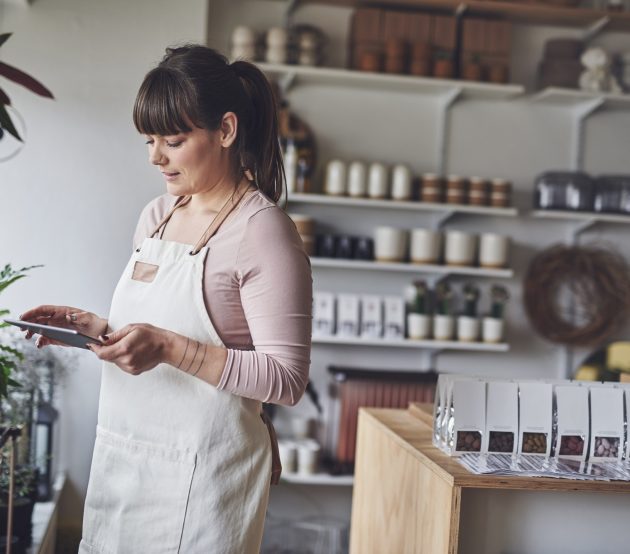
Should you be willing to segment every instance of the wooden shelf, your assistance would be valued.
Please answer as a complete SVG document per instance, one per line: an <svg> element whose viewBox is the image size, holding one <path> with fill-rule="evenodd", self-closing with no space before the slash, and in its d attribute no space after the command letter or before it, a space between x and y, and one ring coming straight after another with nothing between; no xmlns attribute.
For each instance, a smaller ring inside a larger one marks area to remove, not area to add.
<svg viewBox="0 0 630 554"><path fill-rule="evenodd" d="M514 84L505 85L468 81L386 74L336 68L261 63L257 63L260 69L272 77L283 77L290 76L295 79L295 83L332 85L362 88L392 92L412 93L438 96L452 91L456 89L461 90L461 98L496 100L513 98L523 94L525 90L523 86Z"/></svg>
<svg viewBox="0 0 630 554"><path fill-rule="evenodd" d="M537 218L576 221L582 221L596 223L596 222L609 223L630 224L630 215L607 214L592 212L577 212L554 210L537 210L532 212L532 216Z"/></svg>
<svg viewBox="0 0 630 554"><path fill-rule="evenodd" d="M362 209L384 209L418 211L444 213L481 215L507 217L518 217L518 210L512 207L506 208L439 203L433 203L414 201L380 200L376 199L343 197L320 194L290 193L288 200L289 204L308 204L334 206Z"/></svg>
<svg viewBox="0 0 630 554"><path fill-rule="evenodd" d="M505 279L513 277L514 273L512 269L491 269L472 267L403 263L381 262L311 257L311 267L335 269L378 271L405 273L412 273L416 274L420 273L443 276L454 275L495 278Z"/></svg>
<svg viewBox="0 0 630 554"><path fill-rule="evenodd" d="M549 87L536 94L532 97L532 101L540 104L544 104L552 106L575 107L593 101L601 101L601 108L616 109L630 109L630 94L595 93L578 90L553 87Z"/></svg>
<svg viewBox="0 0 630 554"><path fill-rule="evenodd" d="M302 3L312 3L332 5L343 7L374 7L419 9L428 8L454 13L460 6L464 6L468 15L490 15L511 21L517 24L539 24L572 27L588 27L605 17L610 18L606 29L618 31L630 31L630 12L613 13L602 10L572 7L560 7L539 3L533 3L498 1L486 1L472 0L463 2L459 0L302 0Z"/></svg>
<svg viewBox="0 0 630 554"><path fill-rule="evenodd" d="M341 475L337 476L324 473L319 473L311 475L304 475L296 473L283 472L281 476L281 482L284 482L292 484L307 485L328 486L352 486L354 482L354 475Z"/></svg>
<svg viewBox="0 0 630 554"><path fill-rule="evenodd" d="M334 345L380 347L407 348L412 348L430 350L447 350L470 351L495 352L505 352L509 351L509 344L505 343L491 343L475 342L453 341L429 340L395 339L365 339L357 337L341 337L335 336L325 337L315 336L311 339L313 344L325 344Z"/></svg>

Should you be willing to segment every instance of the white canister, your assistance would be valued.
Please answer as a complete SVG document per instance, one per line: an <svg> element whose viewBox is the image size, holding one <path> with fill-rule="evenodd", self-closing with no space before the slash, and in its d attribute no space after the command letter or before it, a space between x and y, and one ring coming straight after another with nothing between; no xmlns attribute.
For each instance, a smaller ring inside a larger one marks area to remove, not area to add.
<svg viewBox="0 0 630 554"><path fill-rule="evenodd" d="M435 340L450 340L453 338L454 330L454 317L450 315L436 314L433 317L433 336Z"/></svg>
<svg viewBox="0 0 630 554"><path fill-rule="evenodd" d="M471 342L477 341L479 336L479 319L476 317L466 316L462 315L457 318L457 337L458 341Z"/></svg>
<svg viewBox="0 0 630 554"><path fill-rule="evenodd" d="M306 440L298 442L297 451L297 457L298 473L305 475L311 475L317 473L318 461L321 448L317 442L312 440Z"/></svg>
<svg viewBox="0 0 630 554"><path fill-rule="evenodd" d="M266 40L266 44L271 47L282 47L286 49L288 42L288 32L285 28L279 27L272 27L267 31Z"/></svg>
<svg viewBox="0 0 630 554"><path fill-rule="evenodd" d="M348 172L347 192L350 197L365 197L367 194L367 169L365 163L358 161L354 161L349 165Z"/></svg>
<svg viewBox="0 0 630 554"><path fill-rule="evenodd" d="M503 341L504 323L503 319L488 317L484 317L482 323L482 340L487 343L499 343Z"/></svg>
<svg viewBox="0 0 630 554"><path fill-rule="evenodd" d="M474 265L476 252L476 244L477 236L459 231L447 231L445 243L445 261L447 265L470 266Z"/></svg>
<svg viewBox="0 0 630 554"><path fill-rule="evenodd" d="M434 264L439 262L440 258L441 238L440 233L427 229L413 229L411 233L410 256L411 262L419 264Z"/></svg>
<svg viewBox="0 0 630 554"><path fill-rule="evenodd" d="M368 195L370 198L381 199L387 198L389 194L388 172L386 166L377 162L370 164L368 180Z"/></svg>
<svg viewBox="0 0 630 554"><path fill-rule="evenodd" d="M256 33L253 28L246 26L241 25L234 28L231 39L233 45L238 46L255 46L257 39Z"/></svg>
<svg viewBox="0 0 630 554"><path fill-rule="evenodd" d="M278 443L279 456L283 471L290 473L295 473L297 469L297 448L295 442L286 440L280 440Z"/></svg>
<svg viewBox="0 0 630 554"><path fill-rule="evenodd" d="M406 257L407 249L408 231L394 227L380 226L375 229L374 242L375 257L377 261L386 262L402 262Z"/></svg>
<svg viewBox="0 0 630 554"><path fill-rule="evenodd" d="M403 164L396 164L392 170L392 180L391 195L394 200L410 200L412 195L412 174L408 167Z"/></svg>
<svg viewBox="0 0 630 554"><path fill-rule="evenodd" d="M231 50L231 60L238 60L242 59L251 61L256 59L256 49L254 45L249 46L245 45L234 45Z"/></svg>
<svg viewBox="0 0 630 554"><path fill-rule="evenodd" d="M287 61L288 55L286 46L269 46L265 53L265 61L272 64L285 64Z"/></svg>
<svg viewBox="0 0 630 554"><path fill-rule="evenodd" d="M479 265L488 268L502 268L507 266L509 245L509 238L505 236L492 233L485 233L480 236L479 255Z"/></svg>
<svg viewBox="0 0 630 554"><path fill-rule="evenodd" d="M431 333L431 326L432 320L431 316L425 314L409 313L407 316L407 333L409 338L415 340L421 340L429 338Z"/></svg>
<svg viewBox="0 0 630 554"><path fill-rule="evenodd" d="M293 436L296 440L300 440L307 439L310 433L310 428L311 422L310 418L296 416L296 417L291 418L291 427Z"/></svg>
<svg viewBox="0 0 630 554"><path fill-rule="evenodd" d="M340 160L331 160L328 164L326 170L326 175L324 188L324 192L329 195L341 196L346 194L346 166L344 162Z"/></svg>

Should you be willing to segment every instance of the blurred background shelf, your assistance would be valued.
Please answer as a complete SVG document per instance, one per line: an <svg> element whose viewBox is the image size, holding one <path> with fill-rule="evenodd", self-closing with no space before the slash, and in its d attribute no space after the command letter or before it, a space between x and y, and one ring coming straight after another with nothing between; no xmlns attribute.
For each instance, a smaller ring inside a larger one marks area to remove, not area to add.
<svg viewBox="0 0 630 554"><path fill-rule="evenodd" d="M455 341L427 340L397 339L365 339L357 337L343 337L331 336L329 337L313 337L312 344L327 344L331 345L406 348L412 348L432 350L448 350L471 351L494 352L507 352L510 348L508 343L490 343Z"/></svg>

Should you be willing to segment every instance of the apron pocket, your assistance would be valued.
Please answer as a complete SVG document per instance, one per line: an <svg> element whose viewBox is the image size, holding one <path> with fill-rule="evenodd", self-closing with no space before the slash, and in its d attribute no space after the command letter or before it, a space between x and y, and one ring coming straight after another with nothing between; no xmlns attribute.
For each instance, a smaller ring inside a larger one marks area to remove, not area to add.
<svg viewBox="0 0 630 554"><path fill-rule="evenodd" d="M195 467L196 455L164 446L132 440L98 428L84 513L84 541L101 552L119 554L145 552L170 554L178 552L183 529L190 489Z"/></svg>

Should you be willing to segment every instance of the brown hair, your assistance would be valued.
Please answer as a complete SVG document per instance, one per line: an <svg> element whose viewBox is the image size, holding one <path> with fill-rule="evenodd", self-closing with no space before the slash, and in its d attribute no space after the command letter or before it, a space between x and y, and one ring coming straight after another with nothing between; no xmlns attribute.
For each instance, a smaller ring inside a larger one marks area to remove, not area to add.
<svg viewBox="0 0 630 554"><path fill-rule="evenodd" d="M152 135L171 135L192 131L190 124L213 131L219 128L223 115L227 112L234 112L238 119L238 132L233 148L234 170L240 180L247 169L251 172L259 189L276 203L281 198L285 176L279 140L276 102L270 85L264 74L254 65L245 61L236 61L230 64L226 57L216 51L202 45L186 45L168 49L160 63L146 75L137 95L133 111L133 122L140 133Z"/></svg>

